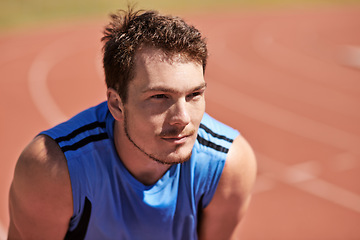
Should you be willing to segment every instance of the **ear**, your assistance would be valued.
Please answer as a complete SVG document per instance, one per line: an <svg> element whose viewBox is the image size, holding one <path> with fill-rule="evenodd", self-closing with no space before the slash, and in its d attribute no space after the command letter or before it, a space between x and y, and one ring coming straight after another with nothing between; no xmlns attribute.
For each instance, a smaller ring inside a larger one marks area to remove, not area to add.
<svg viewBox="0 0 360 240"><path fill-rule="evenodd" d="M117 91L112 88L108 88L107 91L107 101L109 110L113 116L115 120L120 121L124 119L124 107L121 99Z"/></svg>

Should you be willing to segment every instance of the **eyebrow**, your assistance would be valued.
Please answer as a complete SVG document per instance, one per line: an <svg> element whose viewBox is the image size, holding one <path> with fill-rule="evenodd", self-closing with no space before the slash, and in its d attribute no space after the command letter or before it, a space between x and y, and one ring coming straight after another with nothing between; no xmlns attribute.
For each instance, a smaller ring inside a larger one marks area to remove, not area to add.
<svg viewBox="0 0 360 240"><path fill-rule="evenodd" d="M153 87L147 88L142 91L143 93L150 92L164 92L175 93L179 93L179 91L175 89L171 88L169 88L160 86L158 87ZM207 83L205 82L192 89L191 91L197 91L203 89L207 87Z"/></svg>

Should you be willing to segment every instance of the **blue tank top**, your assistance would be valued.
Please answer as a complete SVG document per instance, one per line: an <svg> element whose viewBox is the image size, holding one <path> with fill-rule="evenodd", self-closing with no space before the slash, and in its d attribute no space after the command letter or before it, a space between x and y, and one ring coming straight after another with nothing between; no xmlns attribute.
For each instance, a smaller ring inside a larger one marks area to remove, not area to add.
<svg viewBox="0 0 360 240"><path fill-rule="evenodd" d="M71 181L74 211L67 234L65 239L127 239L144 240L197 239L197 224L201 210L209 204L214 194L225 163L227 153L234 139L239 133L235 130L217 121L205 113L200 125L197 137L190 160L182 164L173 165L154 185L147 186L135 179L125 167L119 158L113 142L113 131L114 119L108 110L107 103L103 102L99 105L84 111L67 121L53 128L41 133L49 136L57 142L66 157Z"/></svg>

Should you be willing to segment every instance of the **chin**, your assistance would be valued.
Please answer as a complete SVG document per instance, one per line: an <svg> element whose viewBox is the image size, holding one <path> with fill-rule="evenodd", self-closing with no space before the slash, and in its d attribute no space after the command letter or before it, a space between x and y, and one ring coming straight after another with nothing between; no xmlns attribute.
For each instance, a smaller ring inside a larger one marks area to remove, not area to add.
<svg viewBox="0 0 360 240"><path fill-rule="evenodd" d="M176 150L169 154L169 160L173 160L176 162L185 162L189 160L192 154L193 144L187 144L184 146L182 146L176 149Z"/></svg>
<svg viewBox="0 0 360 240"><path fill-rule="evenodd" d="M192 152L190 151L186 151L188 152L181 152L183 153L176 152L172 152L165 156L150 156L152 159L158 162L163 164L167 164L171 165L176 164L183 163L189 160L191 157Z"/></svg>

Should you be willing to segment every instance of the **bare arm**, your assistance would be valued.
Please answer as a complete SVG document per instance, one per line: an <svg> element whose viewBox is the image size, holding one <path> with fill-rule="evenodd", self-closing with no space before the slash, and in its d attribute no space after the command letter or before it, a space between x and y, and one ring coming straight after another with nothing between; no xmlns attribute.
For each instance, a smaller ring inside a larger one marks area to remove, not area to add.
<svg viewBox="0 0 360 240"><path fill-rule="evenodd" d="M203 240L222 239L237 239L235 229L239 224L247 209L250 201L252 187L254 183L256 175L256 164L255 157L251 148L243 137L239 136L235 140L229 152L218 187L210 204L203 211L203 215L200 221L199 232L199 239Z"/></svg>
<svg viewBox="0 0 360 240"><path fill-rule="evenodd" d="M10 190L9 199L10 223L8 239L63 239L67 231L73 211L71 185L65 157L58 146L53 140L46 136L37 136L25 149L21 155L16 166L14 176Z"/></svg>

